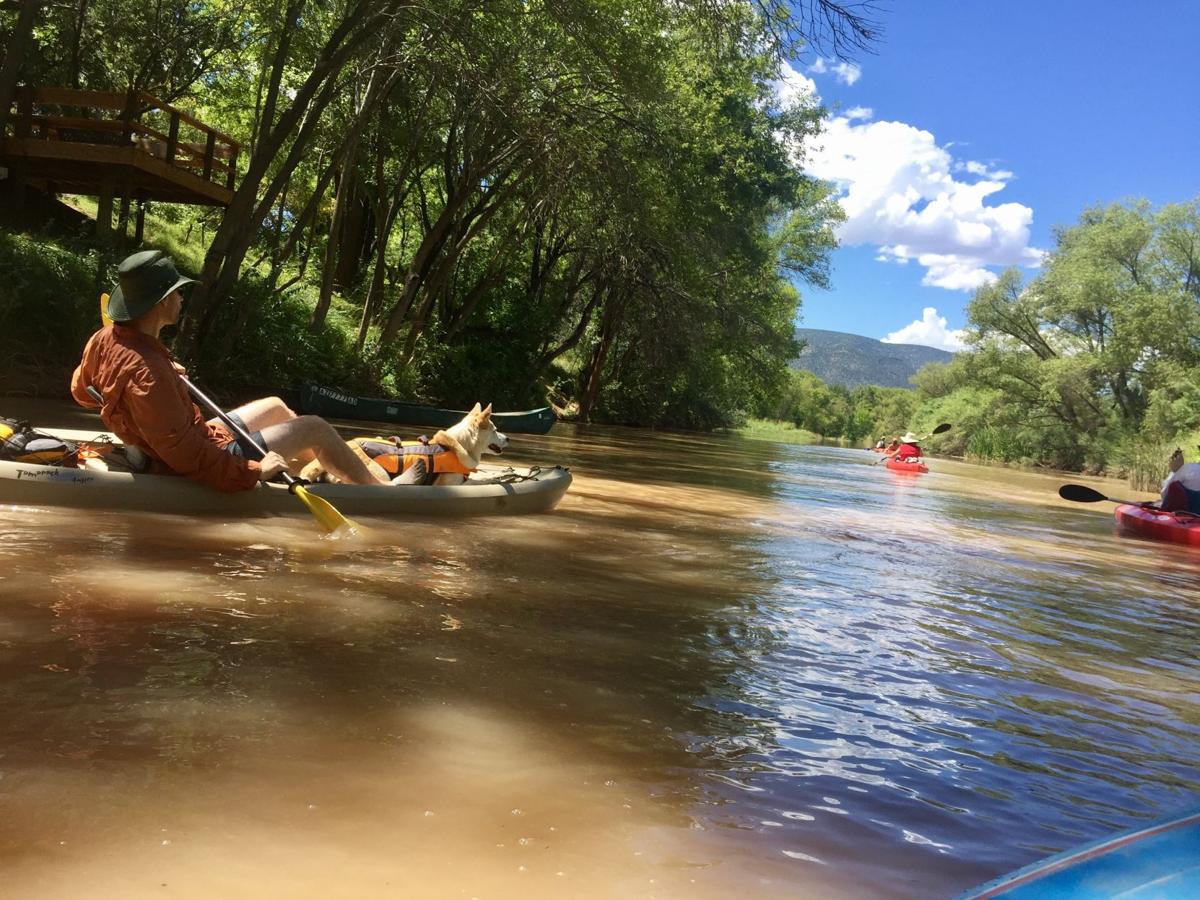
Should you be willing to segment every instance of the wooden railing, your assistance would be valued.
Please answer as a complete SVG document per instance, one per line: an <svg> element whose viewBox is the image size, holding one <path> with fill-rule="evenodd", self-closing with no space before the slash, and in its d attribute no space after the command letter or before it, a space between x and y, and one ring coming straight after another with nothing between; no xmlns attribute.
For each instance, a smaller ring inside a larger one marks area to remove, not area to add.
<svg viewBox="0 0 1200 900"><path fill-rule="evenodd" d="M187 170L207 181L233 189L240 144L232 138L145 92L117 92L21 86L15 92L16 112L8 118L7 129L13 137L124 147L132 146L173 166ZM103 118L103 112L117 110L115 117ZM79 111L74 115L62 113L63 109Z"/></svg>

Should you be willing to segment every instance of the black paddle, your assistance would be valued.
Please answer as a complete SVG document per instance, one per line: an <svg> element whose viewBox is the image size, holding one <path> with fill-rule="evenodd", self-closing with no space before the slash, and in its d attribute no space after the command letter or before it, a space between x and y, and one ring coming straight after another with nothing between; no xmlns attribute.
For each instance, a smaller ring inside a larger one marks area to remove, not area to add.
<svg viewBox="0 0 1200 900"><path fill-rule="evenodd" d="M1061 498L1074 502L1091 503L1105 501L1123 505L1145 506L1154 507L1146 502L1111 498L1090 487L1077 484L1065 484L1059 488L1058 493Z"/></svg>
<svg viewBox="0 0 1200 900"><path fill-rule="evenodd" d="M1067 484L1060 487L1058 492L1060 497L1070 501L1088 503L1106 501L1121 505L1128 505L1135 506L1156 512L1163 512L1178 516L1184 516L1192 518L1200 518L1200 515L1184 510L1164 510L1150 502L1126 500L1108 497L1093 489L1082 485L1074 484Z"/></svg>

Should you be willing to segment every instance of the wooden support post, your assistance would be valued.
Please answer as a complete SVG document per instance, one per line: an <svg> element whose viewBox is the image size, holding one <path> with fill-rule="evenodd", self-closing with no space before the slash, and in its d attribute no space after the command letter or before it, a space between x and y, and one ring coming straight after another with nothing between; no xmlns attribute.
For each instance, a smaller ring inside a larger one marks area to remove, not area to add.
<svg viewBox="0 0 1200 900"><path fill-rule="evenodd" d="M128 233L128 227L131 199L131 187L127 181L122 187L117 227L118 238L123 242L127 239Z"/></svg>
<svg viewBox="0 0 1200 900"><path fill-rule="evenodd" d="M112 206L114 191L112 184L106 184L101 187L97 212L96 225L96 232L98 237L106 239L110 236L112 223Z"/></svg>
<svg viewBox="0 0 1200 900"><path fill-rule="evenodd" d="M136 246L140 246L143 242L144 234L145 214L148 201L144 199L139 199L137 207L134 242Z"/></svg>
<svg viewBox="0 0 1200 900"><path fill-rule="evenodd" d="M215 142L216 136L214 132L209 131L207 137L206 147L204 159L203 175L204 181L209 181L211 177L213 160L215 149Z"/></svg>
<svg viewBox="0 0 1200 900"><path fill-rule="evenodd" d="M136 117L137 95L137 91L129 90L126 96L125 108L122 111L122 120L124 127L122 132L121 145L128 148L131 145L133 137L133 124Z"/></svg>
<svg viewBox="0 0 1200 900"><path fill-rule="evenodd" d="M179 119L179 112L173 109L170 116L170 121L167 146L165 159L167 163L173 165L175 158L178 141Z"/></svg>
<svg viewBox="0 0 1200 900"><path fill-rule="evenodd" d="M232 190L234 189L236 170L238 155L238 148L234 146L228 162L230 167L227 174L226 185L227 189Z"/></svg>
<svg viewBox="0 0 1200 900"><path fill-rule="evenodd" d="M17 103L18 107L18 117L15 123L15 137L24 139L30 136L31 131L33 108L33 88L26 85L17 89L18 93Z"/></svg>

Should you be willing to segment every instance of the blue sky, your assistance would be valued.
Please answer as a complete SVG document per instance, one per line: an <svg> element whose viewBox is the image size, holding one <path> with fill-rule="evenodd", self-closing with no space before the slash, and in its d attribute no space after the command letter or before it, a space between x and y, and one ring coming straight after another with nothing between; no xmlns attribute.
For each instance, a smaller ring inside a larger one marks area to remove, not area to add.
<svg viewBox="0 0 1200 900"><path fill-rule="evenodd" d="M892 3L878 14L884 33L874 55L861 54L847 66L811 53L792 62L781 91L814 91L831 111L826 132L807 157L809 171L837 182L850 219L841 232L843 245L833 256L833 290L803 288L802 325L952 348L973 289L1009 265L1022 265L1031 276L1041 251L1053 249L1053 227L1074 224L1084 207L1143 196L1157 205L1200 197L1200 68L1197 64L1200 3L1170 0L1138 5L1113 0L985 3L980 0L922 0L918 3Z"/></svg>

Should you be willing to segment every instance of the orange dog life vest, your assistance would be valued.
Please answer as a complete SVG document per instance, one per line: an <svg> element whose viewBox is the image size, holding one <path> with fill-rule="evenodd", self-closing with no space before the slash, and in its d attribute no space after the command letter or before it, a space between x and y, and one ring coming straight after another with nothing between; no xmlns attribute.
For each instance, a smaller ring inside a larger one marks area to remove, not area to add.
<svg viewBox="0 0 1200 900"><path fill-rule="evenodd" d="M453 450L442 445L419 441L402 441L397 436L389 439L375 437L353 439L363 452L394 478L410 468L419 460L425 460L426 475L421 484L431 484L439 474L453 473L467 475L477 471L464 465Z"/></svg>

